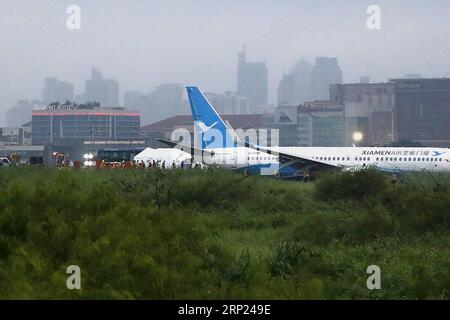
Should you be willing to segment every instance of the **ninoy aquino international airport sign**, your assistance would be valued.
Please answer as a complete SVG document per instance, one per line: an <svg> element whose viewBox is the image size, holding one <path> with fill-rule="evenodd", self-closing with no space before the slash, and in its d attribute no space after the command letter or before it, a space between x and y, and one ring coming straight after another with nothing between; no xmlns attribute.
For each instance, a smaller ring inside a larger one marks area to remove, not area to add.
<svg viewBox="0 0 450 320"><path fill-rule="evenodd" d="M145 145L145 140L87 140L82 142L85 145Z"/></svg>

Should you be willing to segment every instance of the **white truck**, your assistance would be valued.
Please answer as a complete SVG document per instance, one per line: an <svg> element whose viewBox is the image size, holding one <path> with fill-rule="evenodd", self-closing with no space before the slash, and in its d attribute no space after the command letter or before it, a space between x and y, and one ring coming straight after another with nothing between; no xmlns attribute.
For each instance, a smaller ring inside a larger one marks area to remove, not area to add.
<svg viewBox="0 0 450 320"><path fill-rule="evenodd" d="M8 158L4 157L0 157L0 167L4 167L2 166L6 167L11 166L11 162Z"/></svg>

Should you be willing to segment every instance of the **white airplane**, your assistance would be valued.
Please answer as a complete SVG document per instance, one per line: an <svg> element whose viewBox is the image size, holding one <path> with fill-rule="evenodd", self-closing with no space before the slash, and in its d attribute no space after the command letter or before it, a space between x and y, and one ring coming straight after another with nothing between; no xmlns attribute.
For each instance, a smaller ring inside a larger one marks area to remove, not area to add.
<svg viewBox="0 0 450 320"><path fill-rule="evenodd" d="M194 147L189 143L159 140L167 144L192 154L196 160L200 160L204 164L265 175L276 175L282 177L296 177L301 176L306 172L310 172L330 170L346 170L350 171L363 169L369 167L386 172L397 173L417 171L450 171L450 149L442 148L403 147L399 148L389 147L266 147L241 142L232 128L224 122L200 90L196 87L186 87L194 121L195 141Z"/></svg>

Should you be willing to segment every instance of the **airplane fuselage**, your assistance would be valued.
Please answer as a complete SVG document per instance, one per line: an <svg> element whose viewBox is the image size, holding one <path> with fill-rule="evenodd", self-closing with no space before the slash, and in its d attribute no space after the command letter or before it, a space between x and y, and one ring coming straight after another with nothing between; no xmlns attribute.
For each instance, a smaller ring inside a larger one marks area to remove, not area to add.
<svg viewBox="0 0 450 320"><path fill-rule="evenodd" d="M450 149L438 148L413 148L403 147L399 148L385 147L273 147L267 149L273 152L280 152L298 157L329 164L345 170L356 170L371 167L382 171L393 172L436 171L450 171ZM228 148L208 149L214 153L204 162L210 165L233 169L247 169L250 171L256 171L266 167L279 165L278 156L246 147L238 147L234 148ZM286 170L290 167L288 164L282 164L279 169ZM314 172L314 165L305 168Z"/></svg>

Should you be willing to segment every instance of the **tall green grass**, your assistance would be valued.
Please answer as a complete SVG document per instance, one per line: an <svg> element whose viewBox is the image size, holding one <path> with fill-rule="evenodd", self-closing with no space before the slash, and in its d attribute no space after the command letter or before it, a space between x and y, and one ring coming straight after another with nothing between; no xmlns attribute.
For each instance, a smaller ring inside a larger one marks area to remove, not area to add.
<svg viewBox="0 0 450 320"><path fill-rule="evenodd" d="M82 170L42 168L2 168L0 172L0 299L13 299L283 299L450 299L450 175L417 174L396 179L370 170L366 171L325 175L313 183L290 182L261 177L251 177L215 170ZM369 291L366 286L366 267L374 264L380 266L382 273L382 290ZM66 289L66 267L74 264L80 266L82 275L82 290Z"/></svg>

